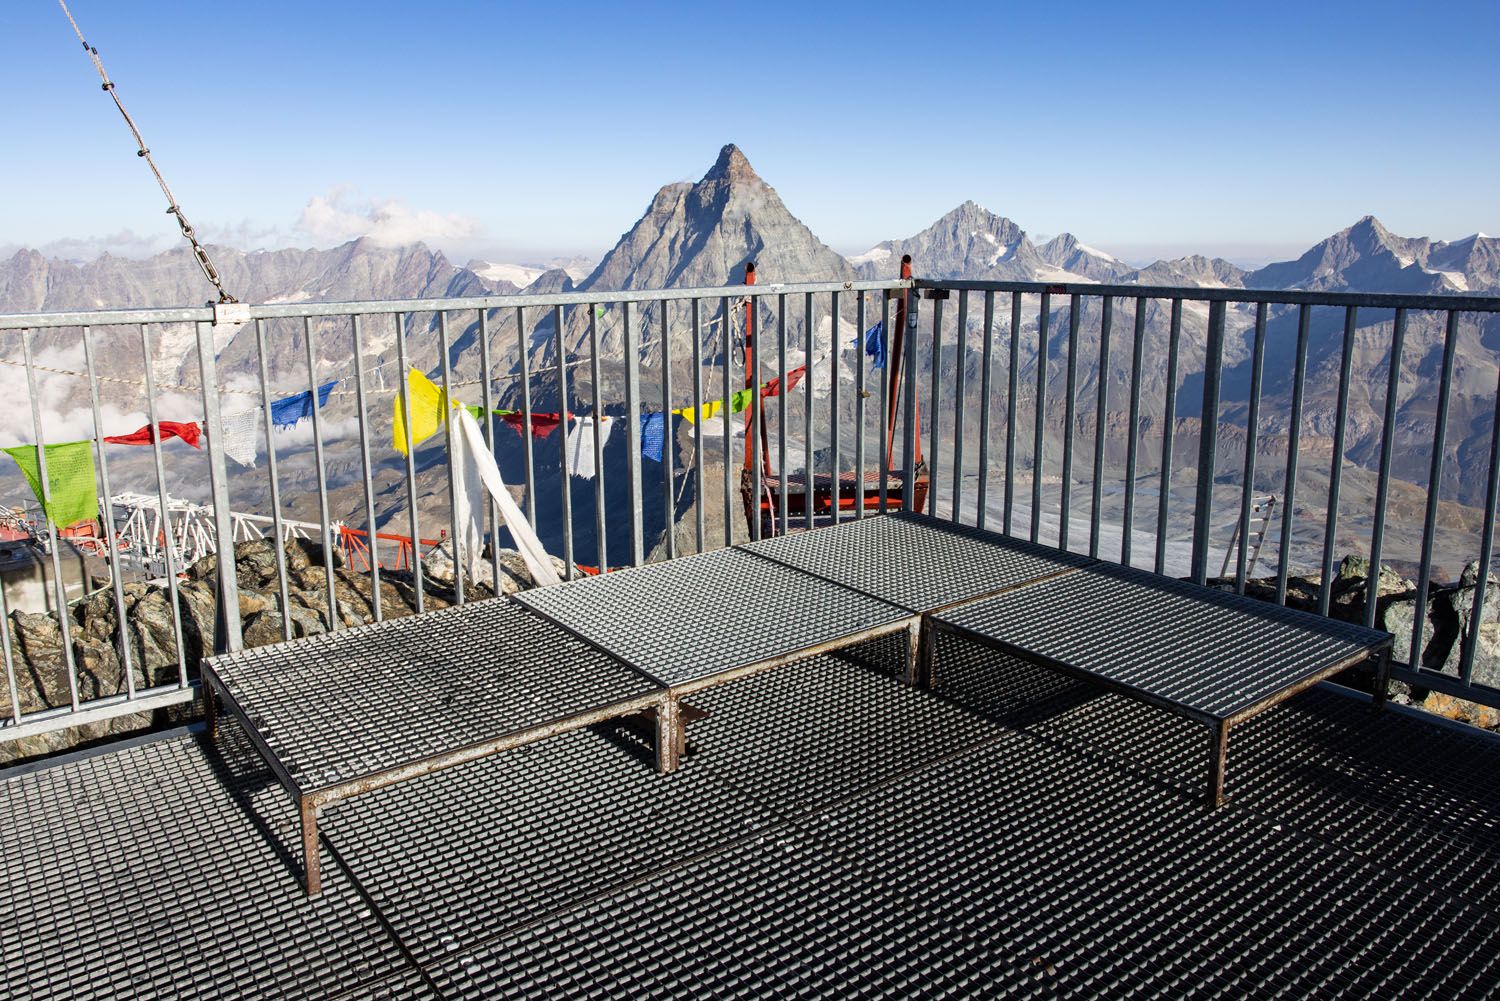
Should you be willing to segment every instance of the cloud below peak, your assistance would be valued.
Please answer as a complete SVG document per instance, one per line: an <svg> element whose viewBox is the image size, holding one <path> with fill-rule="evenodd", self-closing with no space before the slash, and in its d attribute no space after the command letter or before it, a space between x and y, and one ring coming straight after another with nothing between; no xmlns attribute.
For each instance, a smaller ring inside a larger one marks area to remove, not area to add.
<svg viewBox="0 0 1500 1001"><path fill-rule="evenodd" d="M473 237L481 231L481 224L473 217L424 209L415 209L397 199L358 199L349 185L341 185L324 194L311 198L303 209L296 228L317 243L340 243L364 237L384 246L397 246L419 242L436 243Z"/></svg>

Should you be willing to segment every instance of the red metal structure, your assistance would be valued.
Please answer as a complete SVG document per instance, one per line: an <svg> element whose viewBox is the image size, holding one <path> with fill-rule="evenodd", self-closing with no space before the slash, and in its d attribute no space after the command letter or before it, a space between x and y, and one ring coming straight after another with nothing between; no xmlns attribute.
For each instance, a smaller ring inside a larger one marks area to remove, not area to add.
<svg viewBox="0 0 1500 1001"><path fill-rule="evenodd" d="M806 525L810 492L814 525L834 522L834 475L829 473L791 473L783 476L780 469L773 470L765 420L755 420L761 408L760 392L755 391L746 410L746 443L741 479L741 490L747 525L753 534L758 518L761 538L784 533L789 527ZM897 430L909 305L913 289L886 293L895 298L894 337L887 331L888 406L886 416L886 448L878 471L838 470L838 510L841 518L861 507L866 512L880 512L883 477L886 509L900 509L904 501L906 475L898 463ZM929 482L920 442L920 418L914 414L915 466L912 477L912 509L919 512L925 507ZM754 301L745 306L745 386L751 390L760 384L755 352ZM762 490L757 498L753 474L752 433L760 436L762 463ZM779 495L786 492L786 526L778 522ZM912 278L911 256L902 256L900 277ZM801 384L805 393L811 393L815 383L808 358L809 372ZM745 285L757 283L754 262L746 265Z"/></svg>

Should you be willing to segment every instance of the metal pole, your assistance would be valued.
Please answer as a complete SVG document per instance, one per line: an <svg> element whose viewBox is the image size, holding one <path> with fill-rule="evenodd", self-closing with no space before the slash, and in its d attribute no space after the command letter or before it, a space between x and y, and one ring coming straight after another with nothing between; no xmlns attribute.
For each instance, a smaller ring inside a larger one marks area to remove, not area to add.
<svg viewBox="0 0 1500 1001"><path fill-rule="evenodd" d="M665 545L668 559L675 558L677 554L675 538L675 479L674 456L675 439L672 409L672 398L673 394L669 329L669 300L664 299L659 302L662 351L662 380L661 384L663 431L663 500L666 529Z"/></svg>
<svg viewBox="0 0 1500 1001"><path fill-rule="evenodd" d="M1113 297L1105 294L1101 302L1102 308L1097 377L1097 391L1091 512L1091 521L1089 551L1090 558L1098 558L1102 519L1102 490L1105 466L1105 451L1107 436L1110 338L1112 325Z"/></svg>
<svg viewBox="0 0 1500 1001"><path fill-rule="evenodd" d="M1043 486L1045 434L1046 384L1049 328L1050 324L1050 293L1044 291L1040 297L1038 331L1038 350L1036 362L1036 389L1034 411L1033 470L1030 537L1032 542L1039 542Z"/></svg>
<svg viewBox="0 0 1500 1001"><path fill-rule="evenodd" d="M1060 508L1059 547L1065 552L1070 551L1070 515L1073 479L1074 443L1076 428L1076 388L1081 296L1073 293L1070 298L1068 332L1068 357L1065 380L1065 406Z"/></svg>
<svg viewBox="0 0 1500 1001"><path fill-rule="evenodd" d="M482 427L484 440L493 455L495 446L494 403L492 396L491 338L488 309L480 308L478 312L482 377L482 404L484 412L484 419ZM500 555L499 533L502 517L498 502L490 497L488 516L492 573L495 595L501 594L502 567Z"/></svg>
<svg viewBox="0 0 1500 1001"><path fill-rule="evenodd" d="M89 327L83 326L81 333L95 433L103 498L102 520L110 556L109 563L121 662L125 678L127 698L134 699L136 690L119 561L120 554L113 521L112 494L106 451L102 440L104 436L96 373ZM153 424L151 433L154 437L160 432Z"/></svg>
<svg viewBox="0 0 1500 1001"><path fill-rule="evenodd" d="M162 538L164 542L164 559L173 621L179 679L179 686L186 687L188 683L186 668L185 650L177 576L178 571L176 543L171 529L168 500L159 436L153 436L152 451L157 486ZM156 405L153 358L148 328L142 323L140 330L142 345L148 421L154 428L159 423Z"/></svg>
<svg viewBox="0 0 1500 1001"><path fill-rule="evenodd" d="M702 426L703 386L703 375L702 340L700 326L700 300L696 297L691 300L690 319L692 330L693 386L692 403L695 427L693 432L695 501L695 552L701 552L705 549L706 515L704 504L705 476L703 466Z"/></svg>
<svg viewBox="0 0 1500 1001"><path fill-rule="evenodd" d="M946 291L932 290L933 314L930 361L929 428L929 483L927 508L935 517L938 510L939 476L942 465L940 454L942 409L941 404L942 397L941 388L942 322ZM911 372L915 375L916 369L913 365Z"/></svg>
<svg viewBox="0 0 1500 1001"><path fill-rule="evenodd" d="M631 314L631 302L625 301L621 303L622 310L625 377L627 451L627 464L630 502L631 550L632 565L639 566L644 562L643 518L639 370L639 348Z"/></svg>
<svg viewBox="0 0 1500 1001"><path fill-rule="evenodd" d="M1444 463L1445 439L1451 393L1452 378L1457 346L1457 312L1449 310L1446 315L1446 328L1430 469L1427 490L1427 498L1415 608L1410 668L1419 671L1423 647L1422 643L1426 617L1426 609L1431 577L1432 554Z"/></svg>
<svg viewBox="0 0 1500 1001"><path fill-rule="evenodd" d="M815 379L814 350L814 303L812 293L806 293L805 298L804 359L805 373L803 381L805 406L804 415L804 515L806 529L815 528L815 507L816 465L814 447L814 398L813 387Z"/></svg>
<svg viewBox="0 0 1500 1001"><path fill-rule="evenodd" d="M396 342L401 377L398 383L398 396L404 419L405 437L405 469L409 522L411 535L412 569L415 586L416 612L420 614L425 609L425 594L416 488L414 454L415 446L412 439L412 413L408 390L408 366L406 350L406 316L401 313L395 314L397 335Z"/></svg>
<svg viewBox="0 0 1500 1001"><path fill-rule="evenodd" d="M591 403L595 425L594 443L595 479L593 486L595 503L596 559L600 573L608 571L606 499L605 489L602 434L605 419L601 405L601 371L597 320L600 309L590 303L588 322L592 391ZM699 467L698 494L699 549L702 549L702 495L701 446L694 435ZM695 364L697 360L698 343L696 337L696 300L694 301L695 337ZM699 383L695 381L695 407Z"/></svg>
<svg viewBox="0 0 1500 1001"><path fill-rule="evenodd" d="M1387 511L1391 463L1393 455L1394 433L1398 410L1402 351L1407 323L1407 310L1399 307L1394 314L1393 331L1389 357L1387 387L1382 428L1377 492L1370 550L1370 572L1367 582L1364 622L1367 628L1375 628L1376 621L1385 520Z"/></svg>
<svg viewBox="0 0 1500 1001"><path fill-rule="evenodd" d="M255 328L263 424L268 463L268 480L275 546L283 640L290 641L292 636L288 574L284 542L284 531L280 498L278 467L272 423L269 418L270 406L267 350L263 320L256 319Z"/></svg>
<svg viewBox="0 0 1500 1001"><path fill-rule="evenodd" d="M1310 329L1310 306L1302 305L1298 312L1298 338L1294 368L1293 396L1289 418L1286 473L1284 487L1285 495L1282 510L1282 531L1279 547L1277 585L1277 603L1284 605L1286 601L1290 546L1294 524L1296 485L1300 444L1300 436Z"/></svg>
<svg viewBox="0 0 1500 1001"><path fill-rule="evenodd" d="M563 529L565 580L574 580L575 570L571 495L572 482L568 464L567 445L570 418L569 385L567 370L563 307L557 304L552 310L555 329L556 375L559 400L559 471L561 514Z"/></svg>
<svg viewBox="0 0 1500 1001"><path fill-rule="evenodd" d="M1003 512L1003 531L1007 536L1012 533L1015 468L1015 455L1019 378L1019 344L1021 321L1021 298L1019 292L1013 292L1011 298L1011 318L1009 344L1009 358L1006 441L1006 464Z"/></svg>
<svg viewBox="0 0 1500 1001"><path fill-rule="evenodd" d="M357 314L352 317L352 327L356 389L356 402L359 420L359 435L368 543L372 611L375 622L383 621L383 616L377 531L368 429L369 425L366 402L366 377L363 356L361 316Z"/></svg>
<svg viewBox="0 0 1500 1001"><path fill-rule="evenodd" d="M830 315L831 319L830 358L831 377L830 408L831 507L832 521L836 525L840 520L841 480L839 389L841 347L840 342L840 325L839 292L830 292Z"/></svg>
<svg viewBox="0 0 1500 1001"><path fill-rule="evenodd" d="M1257 457L1259 412L1261 400L1266 332L1267 304L1259 303L1256 312L1247 431L1246 452L1244 465L1236 580L1236 592L1244 595L1248 570L1248 543Z"/></svg>
<svg viewBox="0 0 1500 1001"><path fill-rule="evenodd" d="M1318 605L1319 614L1328 615L1329 609L1338 520L1338 512L1343 464L1357 313L1357 308L1346 307L1336 410L1335 428L1326 514L1322 574L1319 590Z"/></svg>
<svg viewBox="0 0 1500 1001"><path fill-rule="evenodd" d="M1166 550L1173 461L1173 441L1175 433L1178 354L1181 330L1182 302L1181 298L1172 298L1171 303L1167 369L1163 415L1163 444L1158 502L1155 563L1155 573L1164 574Z"/></svg>
<svg viewBox="0 0 1500 1001"><path fill-rule="evenodd" d="M855 371L855 424L856 428L854 474L855 485L854 516L856 520L863 518L865 513L866 465L866 362L864 346L866 315L866 293L859 292L856 301L856 329L857 333L854 357Z"/></svg>
<svg viewBox="0 0 1500 1001"><path fill-rule="evenodd" d="M1213 484L1216 459L1218 412L1220 402L1225 316L1225 302L1215 301L1210 304L1208 335L1205 350L1205 375L1201 426L1191 573L1193 581L1201 585L1206 582L1212 516Z"/></svg>
<svg viewBox="0 0 1500 1001"><path fill-rule="evenodd" d="M982 353L979 453L979 474L977 492L977 526L981 529L986 528L987 514L990 451L992 378L993 351L994 291L986 291L984 295L983 317L984 333Z"/></svg>
<svg viewBox="0 0 1500 1001"><path fill-rule="evenodd" d="M528 521L534 532L537 528L534 447L531 431L533 414L529 366L529 340L524 320L524 307L517 306L516 310L519 362L521 373L522 403L522 415L521 434L523 441L525 488L525 509Z"/></svg>
<svg viewBox="0 0 1500 1001"><path fill-rule="evenodd" d="M1121 564L1129 567L1132 561L1140 408L1141 370L1142 370L1147 300L1137 297L1134 302L1133 352L1127 426L1128 435L1125 474L1121 548Z"/></svg>
<svg viewBox="0 0 1500 1001"><path fill-rule="evenodd" d="M310 318L304 318L304 330L314 436L315 456L318 472L317 478L326 587L331 631L337 631L343 626L337 604L329 505L327 493L326 466L321 423L321 410L316 375L316 353L314 333ZM460 595L461 601L461 581L456 577ZM221 559L219 563L222 570L225 562ZM237 596L233 608L238 608ZM226 518L228 508L225 504Z"/></svg>
<svg viewBox="0 0 1500 1001"><path fill-rule="evenodd" d="M466 535L459 521L459 493L454 467L458 449L455 444L459 435L463 433L452 413L455 403L451 373L450 343L447 312L442 310L438 314L439 330L440 376L442 384L442 394L446 403L443 420L447 451L446 474L450 504L450 554L452 559L455 602L461 606L465 603L465 592L461 543Z"/></svg>

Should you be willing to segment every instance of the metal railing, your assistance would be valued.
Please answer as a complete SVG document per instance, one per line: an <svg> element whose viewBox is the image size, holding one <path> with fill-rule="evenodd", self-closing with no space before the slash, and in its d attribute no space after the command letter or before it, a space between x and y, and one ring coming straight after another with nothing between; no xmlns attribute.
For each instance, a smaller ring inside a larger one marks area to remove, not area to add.
<svg viewBox="0 0 1500 1001"><path fill-rule="evenodd" d="M1205 582L1213 553L1233 539L1234 587L1245 592L1252 506L1274 468L1280 500L1270 597L1292 601L1299 566L1317 575L1315 609L1337 613L1335 572L1353 525L1368 527L1368 544L1355 546L1377 568L1398 542L1411 548L1416 608L1424 608L1453 549L1451 524L1482 520L1471 622L1483 622L1499 479L1500 439L1491 421L1482 504L1441 504L1453 467L1448 427L1455 367L1500 369L1495 353L1460 359L1460 345L1500 312L1500 298L905 280L547 295L2 315L0 361L23 376L30 409L20 444L91 438L102 497L121 489L208 505L216 538L233 539L237 514L269 518L277 540L295 519L322 525L317 565L291 567L286 546L270 545L274 581L246 585L234 559L188 568L168 562L164 579L135 579L105 507L106 585L82 600L67 596L55 526L47 559L57 609L51 625L3 605L0 627L8 692L0 744L193 700L197 657L246 642L240 628L265 611L254 639L281 639L467 600L501 586L504 529L496 508L485 513L489 571L472 581L451 540L440 580L419 544L403 568L381 567L376 538L461 537L445 432L412 442L406 372L427 372L451 401L517 412L518 437L492 416L482 424L508 482L523 489L526 518L572 576L882 510L894 504ZM1440 358L1421 378L1436 387L1424 477L1397 477L1398 417L1411 408L1407 333L1442 328ZM1464 632L1456 672L1421 663L1426 616L1415 614L1404 681L1500 707L1500 692L1473 682L1478 629ZM207 435L203 452L156 440L145 455L102 445L139 417L200 420ZM569 475L568 414L614 417L621 432L593 436L593 478ZM260 455L252 468L229 464L223 417L261 407ZM339 383L299 430L275 430L266 418L275 397L310 392ZM661 463L642 458L642 415L685 408L693 422L666 421ZM1347 458L1351 398L1372 413L1374 384L1384 384L1377 439L1363 419L1358 457ZM340 567L335 525L362 532L372 548L367 568ZM871 369L864 337L877 320L894 349L885 369ZM540 439L526 432L535 413L561 414L559 429ZM1377 623L1380 573L1369 573L1363 621ZM386 437L395 407L406 408L407 442ZM1313 439L1329 458L1311 484ZM4 489L21 501L26 486L13 474ZM806 367L800 386L788 388L795 362ZM736 393L749 386L743 415L735 417ZM1414 490L1423 494L1419 519L1409 512Z"/></svg>

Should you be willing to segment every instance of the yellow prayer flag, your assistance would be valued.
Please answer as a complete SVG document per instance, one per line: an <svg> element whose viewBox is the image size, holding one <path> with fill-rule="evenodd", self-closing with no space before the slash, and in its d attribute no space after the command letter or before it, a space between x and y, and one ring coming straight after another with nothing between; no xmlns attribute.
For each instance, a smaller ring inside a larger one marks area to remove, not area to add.
<svg viewBox="0 0 1500 1001"><path fill-rule="evenodd" d="M444 391L417 369L413 368L408 371L406 396L411 416L411 439L413 447L433 435L442 425L447 406L447 402ZM398 452L406 454L406 430L401 395L397 394L394 403L394 420L393 443Z"/></svg>
<svg viewBox="0 0 1500 1001"><path fill-rule="evenodd" d="M683 417L690 424L696 424L699 419L713 419L723 407L723 400L712 400L696 410L691 407L679 408L672 411L673 414Z"/></svg>

